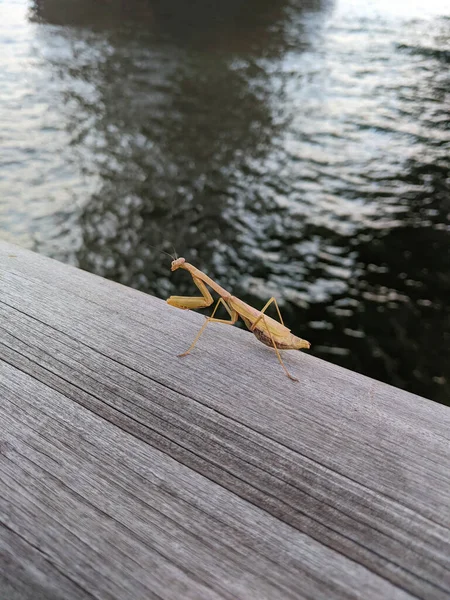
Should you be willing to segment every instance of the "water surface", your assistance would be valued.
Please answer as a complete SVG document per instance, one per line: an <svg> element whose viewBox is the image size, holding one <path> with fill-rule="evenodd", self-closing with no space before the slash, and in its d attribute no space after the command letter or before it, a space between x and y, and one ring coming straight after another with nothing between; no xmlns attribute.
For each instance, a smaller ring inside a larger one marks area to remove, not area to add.
<svg viewBox="0 0 450 600"><path fill-rule="evenodd" d="M158 296L193 293L193 285L185 274L169 275L169 262L150 245L176 250L227 288L259 308L274 294L293 333L310 340L315 355L444 403L450 400L450 263L449 240L450 187L449 68L450 11L444 2L335 1L228 2L213 12L200 0L186 7L186 2L145 2L109 4L107 14L96 2L27 2L23 0L0 0L0 235L24 246Z"/></svg>

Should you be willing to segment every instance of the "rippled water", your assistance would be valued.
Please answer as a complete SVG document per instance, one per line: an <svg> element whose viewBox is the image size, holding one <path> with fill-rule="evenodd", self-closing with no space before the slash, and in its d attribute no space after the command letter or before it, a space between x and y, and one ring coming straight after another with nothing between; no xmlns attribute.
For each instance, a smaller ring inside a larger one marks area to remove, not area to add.
<svg viewBox="0 0 450 600"><path fill-rule="evenodd" d="M107 16L99 3L63 2L28 3L23 0L0 0L0 235L19 244L159 296L194 292L187 276L169 276L169 261L152 249L149 244L176 250L242 298L260 307L271 294L279 299L287 323L295 333L311 341L313 354L444 403L450 400L450 226L450 139L449 110L450 12L445 2L339 1L282 2L228 3L210 13L199 0L183 13L186 3L138 2L125 13L110 3Z"/></svg>

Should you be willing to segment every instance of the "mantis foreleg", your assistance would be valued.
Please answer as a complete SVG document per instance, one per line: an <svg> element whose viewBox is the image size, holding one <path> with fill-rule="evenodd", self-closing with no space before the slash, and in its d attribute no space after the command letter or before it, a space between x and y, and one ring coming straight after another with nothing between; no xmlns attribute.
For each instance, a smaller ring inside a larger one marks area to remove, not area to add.
<svg viewBox="0 0 450 600"><path fill-rule="evenodd" d="M213 298L203 281L196 277L192 276L194 282L202 294L202 297L174 296L168 297L167 303L178 308L185 309L197 309L209 307L213 302Z"/></svg>

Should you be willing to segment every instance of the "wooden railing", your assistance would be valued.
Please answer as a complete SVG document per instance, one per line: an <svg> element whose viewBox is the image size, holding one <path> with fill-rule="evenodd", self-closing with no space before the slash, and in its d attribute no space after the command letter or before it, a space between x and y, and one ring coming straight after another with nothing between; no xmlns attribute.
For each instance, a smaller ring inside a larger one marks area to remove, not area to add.
<svg viewBox="0 0 450 600"><path fill-rule="evenodd" d="M192 355L180 360L176 355L188 347L204 319L201 315L172 308L160 300L3 242L0 254L0 597L19 599L235 599L291 598L434 599L450 598L450 409L302 353L284 352L285 364L301 381L293 384L284 374L272 351L258 342L250 333L222 325L210 325Z"/></svg>

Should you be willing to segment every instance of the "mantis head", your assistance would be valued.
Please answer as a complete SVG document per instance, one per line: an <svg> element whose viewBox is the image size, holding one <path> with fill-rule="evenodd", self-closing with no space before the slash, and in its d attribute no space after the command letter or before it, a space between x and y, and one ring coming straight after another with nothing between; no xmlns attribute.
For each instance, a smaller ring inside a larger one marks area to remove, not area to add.
<svg viewBox="0 0 450 600"><path fill-rule="evenodd" d="M186 259L181 257L177 259L172 261L171 266L171 271L174 271L181 267L186 261L184 260Z"/></svg>

